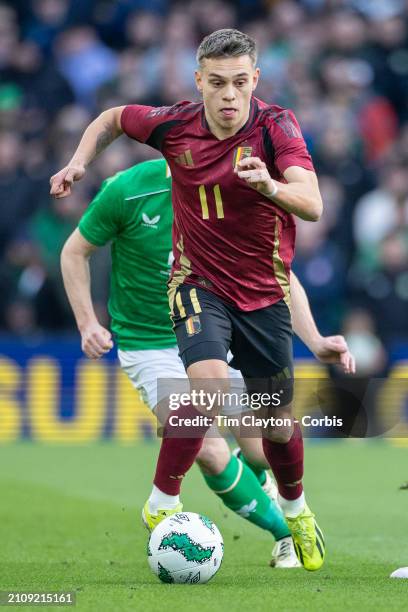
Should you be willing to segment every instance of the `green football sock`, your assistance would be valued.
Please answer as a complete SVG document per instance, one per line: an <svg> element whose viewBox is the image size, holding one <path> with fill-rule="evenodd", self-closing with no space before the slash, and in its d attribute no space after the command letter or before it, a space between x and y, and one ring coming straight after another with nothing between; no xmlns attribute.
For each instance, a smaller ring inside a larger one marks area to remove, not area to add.
<svg viewBox="0 0 408 612"><path fill-rule="evenodd" d="M238 458L252 471L258 480L261 486L265 485L266 479L266 472L265 468L257 466L250 462L245 456L242 451L241 449L238 454Z"/></svg>
<svg viewBox="0 0 408 612"><path fill-rule="evenodd" d="M276 540L289 536L290 532L280 509L265 493L251 469L235 456L231 456L230 460L223 472L217 475L203 475L209 487L217 494L227 507L252 523L272 533Z"/></svg>

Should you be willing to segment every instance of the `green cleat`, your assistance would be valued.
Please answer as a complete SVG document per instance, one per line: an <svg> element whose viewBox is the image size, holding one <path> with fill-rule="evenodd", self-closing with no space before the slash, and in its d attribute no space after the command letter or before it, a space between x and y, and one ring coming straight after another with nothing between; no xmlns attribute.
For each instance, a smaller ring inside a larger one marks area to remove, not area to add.
<svg viewBox="0 0 408 612"><path fill-rule="evenodd" d="M322 533L315 520L314 515L306 505L303 511L296 518L285 517L293 539L296 553L299 560L306 570L313 571L320 569L323 564L325 556L325 543Z"/></svg>

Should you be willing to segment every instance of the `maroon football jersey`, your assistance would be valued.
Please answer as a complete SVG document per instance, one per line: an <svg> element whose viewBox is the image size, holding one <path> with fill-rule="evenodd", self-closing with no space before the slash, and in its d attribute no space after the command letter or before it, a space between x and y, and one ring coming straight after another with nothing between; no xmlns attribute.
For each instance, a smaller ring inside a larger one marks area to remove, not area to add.
<svg viewBox="0 0 408 612"><path fill-rule="evenodd" d="M244 157L257 156L266 163L271 177L284 182L283 173L289 166L299 166L313 171L313 164L293 113L278 106L266 104L253 96L248 121L235 135L220 141L209 130L202 103L181 102L171 107L126 106L122 114L122 128L128 136L160 150L169 164L172 176L172 196L174 212L173 237L174 261L171 284L173 288L182 282L205 287L229 303L244 311L250 311L268 306L283 298L289 300L289 276L295 241L295 223L292 216L248 185L233 172L236 162Z"/></svg>

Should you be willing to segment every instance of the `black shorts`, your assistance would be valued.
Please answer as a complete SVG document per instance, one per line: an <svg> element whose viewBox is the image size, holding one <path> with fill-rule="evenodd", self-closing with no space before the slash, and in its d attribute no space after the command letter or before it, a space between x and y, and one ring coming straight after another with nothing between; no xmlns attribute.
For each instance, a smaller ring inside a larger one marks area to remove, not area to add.
<svg viewBox="0 0 408 612"><path fill-rule="evenodd" d="M286 382L285 386L293 388L293 365L292 328L290 310L283 300L264 308L248 312L242 311L231 305L226 303L214 294L203 288L182 284L177 288L172 305L172 315L180 356L186 369L195 362L211 359L219 359L228 363L227 357L229 349L233 356L230 366L241 371L248 387L248 379L271 379L275 381ZM289 393L291 401L292 390Z"/></svg>

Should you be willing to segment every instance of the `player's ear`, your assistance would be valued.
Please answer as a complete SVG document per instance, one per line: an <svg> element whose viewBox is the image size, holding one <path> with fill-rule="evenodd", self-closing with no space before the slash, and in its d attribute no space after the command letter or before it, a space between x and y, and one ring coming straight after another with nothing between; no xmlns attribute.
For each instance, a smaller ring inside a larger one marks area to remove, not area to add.
<svg viewBox="0 0 408 612"><path fill-rule="evenodd" d="M196 70L195 73L195 81L197 89L201 94L202 91L202 73L198 70Z"/></svg>
<svg viewBox="0 0 408 612"><path fill-rule="evenodd" d="M253 77L253 83L252 90L254 91L256 89L258 82L260 74L260 69L261 68L257 67L254 72Z"/></svg>

